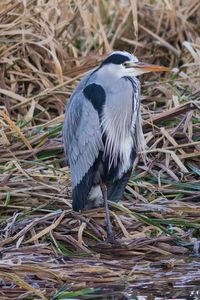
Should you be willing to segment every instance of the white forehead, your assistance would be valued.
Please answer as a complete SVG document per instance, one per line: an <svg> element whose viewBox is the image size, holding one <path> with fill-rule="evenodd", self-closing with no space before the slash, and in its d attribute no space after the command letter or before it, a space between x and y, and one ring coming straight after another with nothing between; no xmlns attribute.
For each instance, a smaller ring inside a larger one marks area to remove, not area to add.
<svg viewBox="0 0 200 300"><path fill-rule="evenodd" d="M135 62L139 62L138 58L132 54L126 51L116 51L112 52L109 56L114 55L112 54L117 54L125 56L127 56L128 60L134 61Z"/></svg>

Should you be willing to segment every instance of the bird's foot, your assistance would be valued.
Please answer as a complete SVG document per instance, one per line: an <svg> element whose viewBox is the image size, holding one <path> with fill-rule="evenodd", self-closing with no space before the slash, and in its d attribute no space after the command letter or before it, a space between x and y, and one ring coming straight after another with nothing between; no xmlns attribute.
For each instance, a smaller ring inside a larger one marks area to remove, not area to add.
<svg viewBox="0 0 200 300"><path fill-rule="evenodd" d="M112 233L108 233L106 240L106 242L111 244L114 245L120 245L120 243L115 237L113 234L113 231Z"/></svg>
<svg viewBox="0 0 200 300"><path fill-rule="evenodd" d="M111 244L113 245L117 245L120 243L113 237L107 237L106 242Z"/></svg>

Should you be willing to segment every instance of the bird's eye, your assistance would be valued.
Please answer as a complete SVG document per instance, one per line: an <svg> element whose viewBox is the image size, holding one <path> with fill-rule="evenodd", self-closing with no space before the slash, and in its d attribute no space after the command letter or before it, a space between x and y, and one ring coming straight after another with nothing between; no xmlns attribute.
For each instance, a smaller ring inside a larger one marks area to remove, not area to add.
<svg viewBox="0 0 200 300"><path fill-rule="evenodd" d="M128 64L129 63L125 62L122 64L124 67L128 66Z"/></svg>

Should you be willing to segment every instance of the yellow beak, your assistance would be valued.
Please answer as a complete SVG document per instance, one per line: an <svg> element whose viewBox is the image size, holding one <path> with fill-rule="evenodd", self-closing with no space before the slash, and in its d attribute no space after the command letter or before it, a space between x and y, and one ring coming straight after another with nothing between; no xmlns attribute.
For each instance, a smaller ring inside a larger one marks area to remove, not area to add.
<svg viewBox="0 0 200 300"><path fill-rule="evenodd" d="M139 62L128 61L124 63L124 67L126 68L130 68L134 69L133 68L139 71L141 71L141 73L154 72L167 72L171 70L168 67L156 65L150 64Z"/></svg>

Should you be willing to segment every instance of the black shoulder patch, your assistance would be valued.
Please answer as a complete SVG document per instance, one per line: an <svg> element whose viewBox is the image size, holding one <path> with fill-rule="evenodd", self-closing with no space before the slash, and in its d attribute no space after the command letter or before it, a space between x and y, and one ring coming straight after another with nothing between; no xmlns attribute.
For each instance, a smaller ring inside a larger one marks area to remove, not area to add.
<svg viewBox="0 0 200 300"><path fill-rule="evenodd" d="M95 109L98 113L100 115L101 115L103 106L105 103L106 97L105 92L101 85L100 85L93 83L89 85L83 90L83 92L85 96L92 104Z"/></svg>
<svg viewBox="0 0 200 300"><path fill-rule="evenodd" d="M130 60L126 55L120 54L114 53L116 54L113 54L109 56L103 61L102 65L108 64L110 63L117 64L121 64L125 62Z"/></svg>

